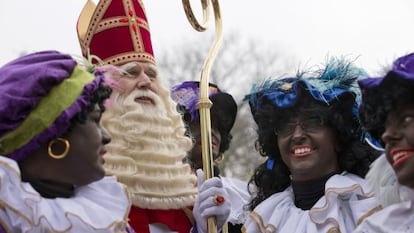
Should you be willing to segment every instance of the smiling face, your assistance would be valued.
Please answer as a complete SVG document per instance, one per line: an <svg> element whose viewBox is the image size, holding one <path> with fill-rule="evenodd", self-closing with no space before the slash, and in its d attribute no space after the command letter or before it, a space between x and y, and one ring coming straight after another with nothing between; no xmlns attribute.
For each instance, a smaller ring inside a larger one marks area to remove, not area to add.
<svg viewBox="0 0 414 233"><path fill-rule="evenodd" d="M414 106L406 105L394 111L389 112L385 124L385 130L382 135L382 139L385 144L385 149L388 160L393 167L397 175L399 183L407 186L411 188L414 188L414 147Z"/></svg>
<svg viewBox="0 0 414 233"><path fill-rule="evenodd" d="M295 116L297 117L290 118L288 123L282 124L275 129L277 143L282 159L289 169L293 180L298 181L303 181L317 179L334 172L339 171L338 159L338 155L336 151L337 140L333 129L323 123L323 122L318 116L312 116L305 118Z"/></svg>

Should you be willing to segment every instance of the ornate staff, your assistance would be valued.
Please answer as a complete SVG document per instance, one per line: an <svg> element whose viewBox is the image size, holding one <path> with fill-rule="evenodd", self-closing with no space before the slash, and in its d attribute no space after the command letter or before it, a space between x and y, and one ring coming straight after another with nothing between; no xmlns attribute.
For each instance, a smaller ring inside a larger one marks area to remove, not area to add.
<svg viewBox="0 0 414 233"><path fill-rule="evenodd" d="M208 95L209 77L212 64L217 55L217 54L222 42L222 22L218 0L211 0L213 7L215 19L215 25L216 31L213 44L209 51L206 59L204 62L201 73L200 84L200 96L199 101L197 104L200 114L200 122L201 136L202 152L204 179L209 179L214 176L211 137L210 109L212 105ZM210 9L209 0L201 0L203 12L203 20L202 25L198 22L193 13L189 0L182 0L184 8L187 18L194 29L200 32L206 31L209 21ZM216 217L209 217L207 220L208 233L216 233L217 231Z"/></svg>

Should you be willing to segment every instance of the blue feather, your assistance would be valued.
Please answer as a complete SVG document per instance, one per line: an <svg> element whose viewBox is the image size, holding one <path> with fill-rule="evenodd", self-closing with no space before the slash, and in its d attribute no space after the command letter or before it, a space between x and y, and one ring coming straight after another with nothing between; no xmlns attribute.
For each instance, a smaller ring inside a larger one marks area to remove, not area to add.
<svg viewBox="0 0 414 233"><path fill-rule="evenodd" d="M312 96L317 101L323 102L328 105L334 100L345 93L351 93L355 96L355 100L353 108L353 114L357 119L358 113L358 107L361 100L361 94L356 80L369 76L364 70L355 66L349 61L343 58L339 58L331 57L328 61L322 68L318 68L314 71L302 72L294 77L279 79L268 78L260 83L253 86L250 92L244 99L248 100L253 114L259 109L265 99L272 102L276 107L285 108L294 106L297 101L300 89L298 84L303 84L305 88Z"/></svg>

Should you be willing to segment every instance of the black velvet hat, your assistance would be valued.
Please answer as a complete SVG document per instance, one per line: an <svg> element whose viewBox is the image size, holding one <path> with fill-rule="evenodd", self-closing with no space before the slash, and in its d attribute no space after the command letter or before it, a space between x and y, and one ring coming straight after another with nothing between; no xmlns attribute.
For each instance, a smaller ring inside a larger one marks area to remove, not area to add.
<svg viewBox="0 0 414 233"><path fill-rule="evenodd" d="M210 110L211 114L212 121L218 121L220 126L219 132L228 134L232 128L234 124L237 112L237 105L234 99L230 94L223 92L214 84L209 83L209 97L213 104ZM184 119L187 123L199 119L199 112L197 108L197 103L199 100L199 82L195 81L187 81L173 87L171 91L171 96L173 100L177 103L179 108L183 111L184 115Z"/></svg>

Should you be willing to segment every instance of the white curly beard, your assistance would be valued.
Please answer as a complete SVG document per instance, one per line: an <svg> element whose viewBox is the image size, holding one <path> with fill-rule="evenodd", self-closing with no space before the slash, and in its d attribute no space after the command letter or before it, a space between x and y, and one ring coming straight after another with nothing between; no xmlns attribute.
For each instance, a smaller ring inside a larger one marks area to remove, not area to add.
<svg viewBox="0 0 414 233"><path fill-rule="evenodd" d="M175 108L175 104L169 96L169 92L165 89L161 89L158 96L150 91L145 92L137 90L125 97L114 90L111 98L112 104L103 114L101 122L103 127L108 131L112 138L111 143L107 145L108 152L105 156L105 167L108 174L117 176L118 180L127 186L132 200L133 205L149 209L177 209L193 205L197 193L196 184L196 176L192 173L189 165L182 162L192 147L191 139L185 136L185 128L180 115ZM152 98L156 105L142 104L135 102L136 97L143 94Z"/></svg>

